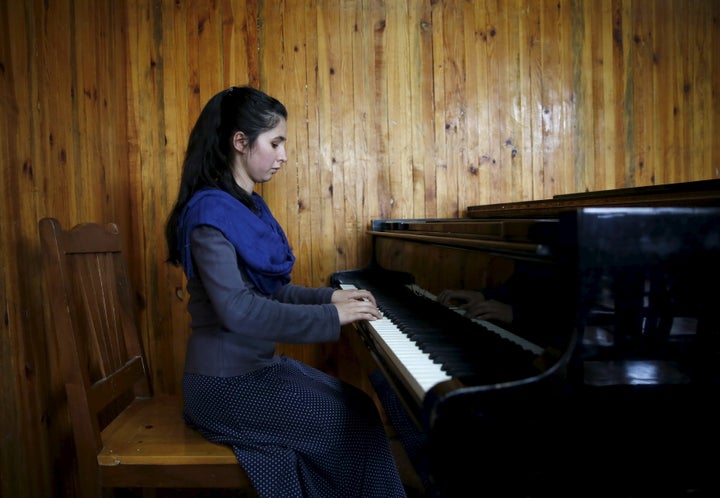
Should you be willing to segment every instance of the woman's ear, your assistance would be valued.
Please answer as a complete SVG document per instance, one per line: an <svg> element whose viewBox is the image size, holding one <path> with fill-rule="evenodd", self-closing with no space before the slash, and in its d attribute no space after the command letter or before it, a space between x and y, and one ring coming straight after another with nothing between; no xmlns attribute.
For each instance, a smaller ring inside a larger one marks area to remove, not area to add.
<svg viewBox="0 0 720 498"><path fill-rule="evenodd" d="M234 149L241 153L246 151L248 145L248 141L247 137L243 131L237 131L233 136L233 145Z"/></svg>

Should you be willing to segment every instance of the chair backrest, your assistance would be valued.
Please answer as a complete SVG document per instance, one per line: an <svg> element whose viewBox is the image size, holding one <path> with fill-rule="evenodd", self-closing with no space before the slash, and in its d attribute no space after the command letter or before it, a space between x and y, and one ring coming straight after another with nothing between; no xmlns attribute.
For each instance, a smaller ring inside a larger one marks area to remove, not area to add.
<svg viewBox="0 0 720 498"><path fill-rule="evenodd" d="M56 219L44 218L39 221L42 255L59 355L68 401L81 476L97 475L97 454L102 448L101 431L114 416L137 397L148 397L152 395L148 371L136 320L136 311L118 226L110 223L105 228L93 223L84 223L64 231Z"/></svg>

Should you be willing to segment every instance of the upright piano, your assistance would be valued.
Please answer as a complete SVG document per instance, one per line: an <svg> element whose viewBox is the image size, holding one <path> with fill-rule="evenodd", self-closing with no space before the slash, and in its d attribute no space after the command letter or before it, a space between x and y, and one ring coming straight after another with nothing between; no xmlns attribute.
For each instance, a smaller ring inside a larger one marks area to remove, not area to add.
<svg viewBox="0 0 720 498"><path fill-rule="evenodd" d="M331 276L331 285L340 288L367 288L374 293L384 319L356 324L357 332L378 366L372 381L430 497L479 496L704 496L717 495L720 456L720 250L720 179L686 183L557 196L546 200L468 207L466 218L370 220L371 260L364 268L339 271ZM436 297L445 289L476 290L509 307L513 318L503 321L468 318L460 306L442 305Z"/></svg>

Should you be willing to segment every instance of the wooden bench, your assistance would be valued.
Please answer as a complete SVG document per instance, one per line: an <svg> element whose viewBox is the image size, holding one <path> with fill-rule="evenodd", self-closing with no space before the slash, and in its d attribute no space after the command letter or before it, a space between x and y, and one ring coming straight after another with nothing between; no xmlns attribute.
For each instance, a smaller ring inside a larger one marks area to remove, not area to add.
<svg viewBox="0 0 720 498"><path fill-rule="evenodd" d="M56 344L66 392L77 458L76 497L86 498L112 495L112 488L145 488L153 495L156 488L230 488L244 491L243 496L257 496L247 476L229 447L212 443L185 424L182 415L182 398L177 395L153 395L148 366L137 326L135 305L118 227L111 223L105 228L93 223L84 223L65 231L56 219L43 217L39 222L45 281L50 302Z"/></svg>

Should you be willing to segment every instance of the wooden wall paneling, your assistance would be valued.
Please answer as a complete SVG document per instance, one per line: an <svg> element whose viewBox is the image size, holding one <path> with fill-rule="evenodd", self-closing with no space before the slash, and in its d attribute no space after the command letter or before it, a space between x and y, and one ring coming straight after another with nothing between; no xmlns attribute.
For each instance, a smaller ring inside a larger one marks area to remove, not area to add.
<svg viewBox="0 0 720 498"><path fill-rule="evenodd" d="M441 139L444 143L444 155L443 159L447 168L439 178L438 185L438 197L439 211L449 213L459 213L462 205L460 197L458 173L462 168L465 158L463 151L465 126L463 111L466 106L463 94L462 82L464 77L464 35L461 28L462 24L462 14L453 9L447 4L443 4L442 29L436 36L442 36L441 51L436 55L442 58L442 66L440 70L443 80L443 99L439 107L442 111L442 134Z"/></svg>
<svg viewBox="0 0 720 498"><path fill-rule="evenodd" d="M542 109L540 118L542 122L542 132L535 143L542 151L540 162L535 168L535 182L538 186L535 190L538 198L550 198L555 194L554 187L557 172L555 168L562 164L563 158L560 132L563 128L563 111L561 99L562 85L562 76L560 72L560 55L561 49L559 39L561 31L559 12L562 7L552 0L544 0L538 7L540 11L540 34L539 41L541 45L540 52L540 87L539 104Z"/></svg>
<svg viewBox="0 0 720 498"><path fill-rule="evenodd" d="M431 3L431 31L432 57L433 65L432 70L433 78L433 128L434 134L432 138L433 144L434 183L436 188L434 211L440 216L460 216L456 206L456 211L446 209L445 202L448 170L447 157L447 148L445 142L445 111L444 100L445 88L443 70L445 63L443 58L444 20L442 2Z"/></svg>
<svg viewBox="0 0 720 498"><path fill-rule="evenodd" d="M386 50L384 54L386 60L387 122L387 174L390 196L391 218L411 218L416 210L413 204L412 152L412 116L419 113L415 109L418 103L411 93L410 79L409 34L415 35L416 30L408 26L408 2L387 2L386 7Z"/></svg>
<svg viewBox="0 0 720 498"><path fill-rule="evenodd" d="M158 6L139 1L128 7L128 18L132 31L128 46L129 59L134 62L127 68L131 91L132 113L130 119L130 135L137 147L130 152L131 176L135 193L133 209L138 217L139 227L121 227L126 239L133 241L134 247L130 264L136 263L143 269L141 278L133 284L141 304L139 317L144 334L146 354L152 369L154 388L160 392L176 392L179 381L177 377L176 338L168 322L166 313L158 309L162 270L160 265L167 253L163 244L162 228L167 210L167 175L158 173L166 166L164 90L164 71L163 50L166 46L163 38L169 27L164 24L164 10L162 4Z"/></svg>
<svg viewBox="0 0 720 498"><path fill-rule="evenodd" d="M73 32L67 28L71 23L69 7L59 1L47 5L47 10L34 12L37 20L43 23L44 35L35 37L40 51L34 64L36 75L33 85L37 94L37 110L36 117L39 129L31 133L34 139L35 168L42 185L38 200L41 204L38 219L48 214L69 225L79 222L76 217L78 193L76 189L76 183L70 180L78 160L78 151L74 144L78 131L73 119L75 113L74 104L78 90L74 76L75 53L71 40ZM18 33L13 39L18 40L23 36Z"/></svg>
<svg viewBox="0 0 720 498"><path fill-rule="evenodd" d="M352 60L352 85L353 105L352 134L348 138L354 149L354 162L351 166L352 172L350 184L345 188L352 188L355 206L354 223L358 234L356 259L358 267L367 263L370 258L369 245L363 235L373 214L377 212L377 187L375 174L377 170L376 156L379 137L374 133L375 113L375 64L373 47L375 16L376 11L371 7L356 8L353 15L350 56ZM337 270L350 269L352 263L348 261L345 266Z"/></svg>
<svg viewBox="0 0 720 498"><path fill-rule="evenodd" d="M320 191L318 199L323 201L323 206L314 205L311 209L320 211L320 228L326 237L320 236L321 245L313 247L313 267L320 271L314 274L326 285L332 272L340 267L347 266L345 250L349 250L345 227L348 213L355 208L351 204L354 197L347 199L347 183L358 180L353 176L346 176L348 172L351 144L345 141L344 126L351 128L354 111L352 95L344 91L353 72L350 48L354 5L334 4L319 2L317 11L318 39L318 69L317 74L319 138ZM327 346L326 351L331 351L337 345Z"/></svg>
<svg viewBox="0 0 720 498"><path fill-rule="evenodd" d="M653 127L654 86L652 77L655 70L653 63L653 44L654 34L650 25L654 12L654 4L643 5L634 2L630 13L632 25L631 41L629 47L630 52L628 72L628 82L630 89L628 100L630 105L626 105L627 121L630 125L629 132L630 136L629 145L631 152L629 169L626 173L626 185L631 186L645 184L653 184L656 180L654 153Z"/></svg>
<svg viewBox="0 0 720 498"><path fill-rule="evenodd" d="M260 191L285 231L297 258L292 277L294 282L300 284L309 284L309 274L307 263L311 250L299 243L301 237L311 233L301 234L298 230L298 209L300 192L298 187L301 173L297 168L299 156L296 149L298 128L303 126L305 112L304 105L298 105L302 100L302 92L297 92L297 88L303 88L305 84L305 61L299 57L294 47L303 44L303 40L312 34L306 31L308 25L298 21L303 18L303 5L296 1L285 4L265 5L262 11L263 22L260 39L263 50L261 57L265 64L260 71L262 89L282 101L288 109L288 139L286 146L288 161L279 173L269 182L259 187ZM277 346L279 352L317 366L320 348L294 344L281 344ZM300 87L295 88L291 82L300 82Z"/></svg>
<svg viewBox="0 0 720 498"><path fill-rule="evenodd" d="M361 180L357 168L357 155L353 140L355 123L359 111L353 98L354 78L356 69L353 64L353 42L355 27L356 13L359 7L349 3L340 3L339 34L340 38L338 60L335 64L335 84L333 88L333 100L337 105L333 107L335 111L336 119L333 131L337 137L335 159L335 171L341 173L333 181L333 200L337 206L335 222L335 233L336 233L334 270L357 265L359 240L363 234L358 228L358 213L363 212L359 207L355 185ZM332 272L320 276L324 285L328 282Z"/></svg>
<svg viewBox="0 0 720 498"><path fill-rule="evenodd" d="M515 127L514 148L510 151L512 159L512 168L521 170L521 181L513 185L514 201L528 200L533 198L533 180L532 161L533 157L532 124L533 107L532 102L532 78L533 70L531 66L532 57L531 48L528 37L531 21L529 4L523 0L517 0L512 8L515 17L510 24L513 33L512 37L517 48L516 61L515 83L517 92L513 106L513 122ZM513 58L512 52L507 56Z"/></svg>
<svg viewBox="0 0 720 498"><path fill-rule="evenodd" d="M527 124L529 131L526 139L530 149L528 155L532 186L531 199L544 199L544 185L542 181L543 174L542 170L544 153L542 140L545 123L545 110L543 104L543 90L544 86L542 64L544 51L542 37L541 8L528 8L526 25L527 29L523 36L523 42L527 45L528 55L528 77L529 83Z"/></svg>
<svg viewBox="0 0 720 498"><path fill-rule="evenodd" d="M257 0L244 0L240 1L222 0L220 9L221 15L222 37L222 53L223 87L248 84L257 88L259 82L258 67L257 7Z"/></svg>
<svg viewBox="0 0 720 498"><path fill-rule="evenodd" d="M131 203L134 194L131 182L127 159L128 115L127 111L128 89L126 78L128 61L127 52L127 14L123 6L115 3L108 3L103 15L97 18L102 42L98 44L98 57L101 62L98 77L102 91L100 97L98 123L102 152L100 158L103 169L103 177L107 187L107 195L102 201L107 213L104 220L112 220L129 230L134 230ZM126 237L124 241L126 245L125 249L129 254L134 239ZM134 265L134 278L138 279L142 269Z"/></svg>
<svg viewBox="0 0 720 498"><path fill-rule="evenodd" d="M292 91L287 88L285 82L294 70L293 65L287 58L284 50L286 33L293 29L291 20L296 17L295 7L293 3L286 4L273 2L264 4L261 14L262 18L260 40L262 48L261 59L263 63L260 69L260 86L263 91L279 99L288 107L286 94ZM288 204L297 197L297 192L293 192L292 187L287 188L294 183L293 178L296 173L286 164L278 174L268 183L257 186L257 190L262 194L273 213L288 234L291 241L295 239L292 224L289 220ZM288 126L293 125L292 121L298 119L290 114ZM288 151L288 160L295 160L293 158Z"/></svg>
<svg viewBox="0 0 720 498"><path fill-rule="evenodd" d="M590 118L592 122L592 135L588 140L592 145L585 159L585 165L578 161L578 167L585 166L586 190L595 190L595 185L609 183L614 184L614 166L616 145L613 135L615 128L615 95L612 83L614 63L613 52L612 2L590 2L583 4L583 26L585 43L589 46L590 84ZM593 112L601 108L604 112ZM581 146L577 140L577 145Z"/></svg>
<svg viewBox="0 0 720 498"><path fill-rule="evenodd" d="M367 24L370 8L365 9L356 4L344 4L340 23L344 33L341 39L341 56L343 60L343 70L340 78L339 97L343 102L340 118L344 124L341 131L342 155L341 167L344 180L342 199L344 218L342 227L338 227L343 233L344 242L342 246L337 246L336 269L348 268L357 265L357 261L361 260L363 251L362 243L365 224L367 181L368 169L373 169L368 160L369 148L367 135L362 131L366 128L372 102L367 99L371 89L369 53L372 38L367 35L373 32ZM321 275L325 284L329 281L330 273ZM333 185L336 201L338 193Z"/></svg>
<svg viewBox="0 0 720 498"><path fill-rule="evenodd" d="M162 386L171 393L180 393L187 338L190 332L189 317L186 310L187 299L186 282L182 268L164 262L168 254L164 234L165 222L173 206L180 183L185 152L190 131L199 113L197 96L190 84L190 68L188 64L187 19L185 6L170 0L163 0L155 22L161 26L160 59L162 70L161 86L162 101L157 104L162 107L163 125L162 160L153 168L158 186L158 210L152 227L148 227L152 233L148 240L153 240L146 249L149 259L157 268L157 290L145 296L148 301L155 301L153 308L161 311L156 322L163 330L167 348L173 361L172 377L167 376L167 382L173 385ZM226 46L222 46L225 55Z"/></svg>
<svg viewBox="0 0 720 498"><path fill-rule="evenodd" d="M688 55L692 48L690 41L690 31L687 26L693 15L698 15L696 10L692 15L689 11L675 6L674 14L682 28L677 30L674 39L676 44L672 53L685 55L676 59L678 73L673 79L676 98L676 109L674 110L675 122L678 129L674 143L678 145L679 162L676 174L681 177L687 177L688 167L692 159L693 152L689 146L691 138L692 119L689 95L690 87L690 74L693 69L692 63L693 59Z"/></svg>
<svg viewBox="0 0 720 498"><path fill-rule="evenodd" d="M322 283L326 285L332 272L338 269L357 266L357 249L358 232L356 228L357 201L355 195L354 184L359 180L355 164L355 156L352 138L355 118L357 111L352 94L354 72L352 50L355 13L359 6L355 4L340 2L335 8L323 9L333 13L327 17L326 29L334 38L328 58L329 68L329 90L331 117L332 121L331 132L332 153L331 164L333 174L331 183L333 212L333 244L327 247L326 257L332 268L318 276L322 278ZM328 345L324 350L332 364L336 361L337 344Z"/></svg>
<svg viewBox="0 0 720 498"><path fill-rule="evenodd" d="M305 88L307 79L306 68L306 40L309 34L305 31L307 10L314 10L295 1L286 3L285 11L274 9L265 11L266 20L263 24L263 29L270 33L274 32L282 34L266 48L278 53L270 57L271 64L267 64L266 91L283 102L288 110L288 133L286 147L288 162L270 182L260 187L261 192L282 225L290 242L297 259L293 271L292 278L295 283L307 285L310 274L308 256L311 251L306 247L310 242L310 231L303 233L300 227L304 217L299 208L301 197L308 187L307 174L308 141L307 136L307 115L305 93L297 90Z"/></svg>
<svg viewBox="0 0 720 498"><path fill-rule="evenodd" d="M0 422L0 495L20 496L26 488L49 492L51 484L51 461L59 449L47 431L55 426L42 416L47 413L52 387L48 379L47 349L42 332L42 289L38 285L37 249L32 245L35 238L34 226L36 179L42 182L42 168L36 171L33 132L39 124L36 117L26 109L37 109L37 94L33 90L42 76L29 54L39 57L36 33L42 32L42 16L34 17L20 6L0 5L1 40L0 105L0 157L4 158L0 205L0 304L2 311L0 350L0 381L2 409ZM27 468L30 461L37 461L38 476L30 475Z"/></svg>
<svg viewBox="0 0 720 498"><path fill-rule="evenodd" d="M273 183L277 186L286 182L285 196L288 207L288 218L284 221L297 258L292 280L301 285L324 285L328 284L312 273L317 236L314 226L314 206L316 199L312 192L317 186L317 160L318 144L316 99L317 93L317 35L312 28L316 24L317 8L314 2L301 1L294 2L297 9L293 11L291 21L284 24L285 56L288 78L282 97L289 109L289 138L287 146L288 164Z"/></svg>
<svg viewBox="0 0 720 498"><path fill-rule="evenodd" d="M0 214L3 218L0 227L0 302L2 309L0 352L0 400L3 406L0 427L0 494L20 496L23 489L34 487L27 470L26 459L39 458L40 470L48 472L49 453L55 451L46 435L36 433L45 429L38 419L43 402L38 399L51 390L46 382L34 387L30 376L35 373L34 351L43 352L42 346L33 348L33 338L23 330L30 326L20 297L27 294L27 287L23 288L22 272L30 266L30 261L22 254L22 241L29 237L23 218L24 212L22 187L32 167L32 138L28 132L32 127L30 114L22 111L32 105L31 88L26 82L31 77L32 65L25 55L33 50L32 42L34 31L32 20L26 17L20 5L12 5L0 4L0 19L3 24L0 28L0 55L3 69L0 73L2 116L0 120L0 156L8 160L3 165L3 180L0 184ZM37 485L48 491L49 479L44 476Z"/></svg>
<svg viewBox="0 0 720 498"><path fill-rule="evenodd" d="M496 100L490 96L488 73L488 47L486 32L488 24L486 7L483 3L464 2L459 12L462 29L461 35L464 42L464 85L468 96L466 104L462 111L464 124L463 133L466 137L465 158L458 171L459 185L463 185L458 208L462 212L461 205L474 205L486 203L491 190L490 177L492 168L490 162L482 159L488 156L491 145L490 130L495 128L489 126L489 102L493 102L493 108Z"/></svg>
<svg viewBox="0 0 720 498"><path fill-rule="evenodd" d="M572 165L575 164L573 140L577 119L574 98L575 89L572 84L573 69L574 65L572 43L572 15L571 4L562 4L552 3L553 15L549 15L547 19L552 19L552 25L556 31L554 35L557 41L558 58L557 65L554 69L558 75L557 95L554 99L559 113L558 128L555 132L555 142L558 148L558 155L553 164L553 170L552 195L567 192L574 192L578 188L577 181L577 175Z"/></svg>
<svg viewBox="0 0 720 498"><path fill-rule="evenodd" d="M102 148L100 141L99 127L103 126L99 121L99 97L100 91L98 77L101 70L99 52L103 49L98 46L99 40L96 18L102 8L100 3L92 9L77 8L71 10L74 17L70 19L70 26L74 53L73 66L69 69L75 72L74 96L76 107L74 117L77 121L75 125L77 133L75 143L77 159L69 179L78 193L77 202L77 215L82 219L103 213L102 201L107 195L103 178L105 163L101 160ZM95 129L94 133L86 132ZM86 49L92 46L92 50Z"/></svg>
<svg viewBox="0 0 720 498"><path fill-rule="evenodd" d="M425 145L425 131L431 123L427 118L426 111L428 99L432 88L429 84L433 78L423 79L426 66L425 57L429 60L430 51L423 51L424 11L423 3L416 0L410 0L408 4L406 19L407 47L407 59L406 76L410 108L405 132L408 136L408 168L412 187L410 191L413 213L427 213L426 200L428 196L425 184L425 164L423 160ZM429 93L423 93L426 87ZM430 199L434 201L434 194Z"/></svg>
<svg viewBox="0 0 720 498"><path fill-rule="evenodd" d="M705 25L710 37L708 41L706 52L709 67L712 69L710 73L710 82L712 102L709 106L712 110L711 118L708 123L708 137L716 137L720 134L720 99L714 97L720 94L720 49L720 24L716 22L708 23L707 19L717 19L720 14L720 6L706 1L701 18L705 20ZM720 177L720 140L711 138L709 146L710 150L708 165L700 165L702 179Z"/></svg>
<svg viewBox="0 0 720 498"><path fill-rule="evenodd" d="M693 118L689 148L691 152L691 166L689 172L689 179L694 180L703 179L705 175L706 165L711 164L712 143L717 142L718 131L713 134L713 109L712 105L713 87L712 71L718 72L720 68L713 64L713 56L717 61L720 50L720 20L716 17L714 23L710 23L705 20L712 17L709 3L701 3L697 8L697 14L688 25L687 31L690 37L690 45L688 54L693 64L694 69L691 78L692 114ZM717 82L714 87L716 91L720 88ZM713 27L716 32L713 39ZM662 32L657 32L660 37Z"/></svg>
<svg viewBox="0 0 720 498"><path fill-rule="evenodd" d="M326 120L324 141L328 143L327 155L324 159L326 176L322 183L329 193L327 225L328 235L332 242L319 249L322 262L321 274L325 282L336 268L344 266L344 251L348 249L348 243L345 224L349 211L347 204L353 199L347 199L346 184L352 177L346 177L351 144L344 141L343 118L352 116L354 112L351 94L344 92L345 82L352 71L348 31L352 18L346 15L348 8L341 3L329 8L323 8L320 22L329 41L322 59L324 64L320 65L319 76L321 81L326 82L322 96L326 106L327 114L320 119Z"/></svg>
<svg viewBox="0 0 720 498"><path fill-rule="evenodd" d="M649 101L649 107L647 111L647 140L650 144L649 149L649 173L654 183L666 183L667 174L662 166L665 157L664 148L660 140L661 132L668 123L660 121L661 110L663 103L667 100L666 87L663 83L671 76L666 74L667 66L660 62L659 39L669 32L662 27L658 30L656 5L652 5L652 13L646 25L649 34L648 52L647 56L651 64L650 68L651 80L644 83L642 87L650 87L652 92ZM674 30L670 29L670 33Z"/></svg>
<svg viewBox="0 0 720 498"><path fill-rule="evenodd" d="M289 161L285 171L281 172L278 181L271 182L270 187L285 187L276 189L282 196L280 200L287 203L287 216L285 222L297 259L293 275L295 283L312 286L327 285L329 281L322 275L314 275L312 271L314 259L323 256L318 253L318 238L314 225L315 221L316 197L312 194L317 178L317 156L319 141L317 116L315 104L317 96L317 81L318 35L313 28L317 24L318 9L316 3L296 0L283 26L285 69L288 75L283 95L290 112L288 149ZM300 359L319 368L328 369L327 361L334 356L334 345L281 345L280 349L286 354Z"/></svg>
<svg viewBox="0 0 720 498"><path fill-rule="evenodd" d="M594 143L596 132L593 109L595 95L594 78L596 72L592 55L592 30L590 26L591 18L588 12L590 4L586 3L575 3L570 6L571 24L571 42L570 46L572 62L571 73L572 73L573 99L575 112L574 129L572 136L572 172L574 176L574 184L577 191L591 191L594 177L592 169L587 167L589 160L593 153L593 147L589 146Z"/></svg>
<svg viewBox="0 0 720 498"><path fill-rule="evenodd" d="M385 217L389 212L387 177L388 161L386 151L386 112L387 96L384 87L385 61L383 56L385 49L385 38L386 20L382 2L372 1L365 3L365 9L359 9L360 28L356 43L362 43L361 47L356 47L354 64L362 73L356 85L361 85L363 90L357 95L360 99L357 104L362 106L363 123L361 129L363 146L366 151L363 161L362 176L358 177L364 182L364 211L367 223L371 217Z"/></svg>
<svg viewBox="0 0 720 498"><path fill-rule="evenodd" d="M506 17L508 40L505 57L511 70L508 75L508 84L513 90L508 106L508 119L511 132L510 141L503 144L505 156L512 180L509 194L507 198L513 201L529 200L533 197L530 145L529 108L530 77L528 63L527 25L528 21L527 16L528 6L526 0L516 0L508 6L508 11L513 14Z"/></svg>
<svg viewBox="0 0 720 498"><path fill-rule="evenodd" d="M629 48L632 42L632 27L629 4L624 2L618 2L614 7L613 31L616 42L616 57L614 61L614 69L616 73L616 81L617 97L614 105L621 117L618 129L622 131L615 137L621 138L618 144L622 151L622 160L614 165L616 183L616 187L628 185L628 174L632 161L632 138L630 133L631 125L626 108L632 104L630 91L632 84L628 75L628 68L631 63L631 54Z"/></svg>
<svg viewBox="0 0 720 498"><path fill-rule="evenodd" d="M697 55L692 53L696 48L694 42L694 32L697 28L695 23L700 13L696 9L692 14L680 8L676 13L684 26L677 34L678 46L677 53L685 53L680 64L680 73L682 77L675 77L678 85L679 109L680 122L682 127L680 134L680 142L684 144L681 154L682 160L682 176L688 178L692 177L692 170L698 151L692 146L695 142L693 134L698 130L695 126L697 117L694 101L694 94L700 89L696 85L695 75L698 70L697 65Z"/></svg>
<svg viewBox="0 0 720 498"><path fill-rule="evenodd" d="M624 176L623 172L626 166L625 157L626 148L625 117L622 111L626 81L624 69L626 56L625 49L627 41L623 24L624 12L621 2L613 0L611 9L612 25L611 35L612 39L612 58L609 70L613 76L605 82L613 88L605 105L611 108L614 115L614 120L612 124L613 132L609 141L603 145L613 152L613 161L605 165L613 172L606 174L605 183L596 184L596 190L601 190L600 185L606 185L608 189L623 186Z"/></svg>
<svg viewBox="0 0 720 498"><path fill-rule="evenodd" d="M433 109L433 101L434 97L432 43L433 32L431 6L429 1L415 0L409 9L411 38L410 57L411 84L412 84L416 111L412 118L411 129L412 133L414 202L414 216L433 218L437 217L435 171L436 167L433 143L435 125Z"/></svg>
<svg viewBox="0 0 720 498"><path fill-rule="evenodd" d="M500 52L506 43L498 43L498 39L507 37L508 33L503 29L499 29L500 16L497 2L493 1L485 4L485 9L476 9L478 24L475 28L478 45L476 65L481 68L481 79L477 82L480 86L477 91L479 110L482 120L482 126L479 130L483 145L483 149L477 165L480 172L479 185L475 205L493 203L497 197L502 195L503 182L502 178L510 172L506 170L500 155L504 123L503 117L510 110L503 98L503 89L508 83L503 77L505 54ZM461 207L471 205L462 201Z"/></svg>
<svg viewBox="0 0 720 498"><path fill-rule="evenodd" d="M505 17L510 14L496 0L485 3L481 19L480 34L485 49L481 54L481 63L485 68L484 95L485 99L479 102L480 106L487 109L488 121L483 133L486 137L488 145L480 166L485 172L485 182L481 186L481 193L474 199L464 197L459 205L463 206L483 204L496 202L499 195L504 191L512 173L504 156L504 145L508 137L508 133L506 117L509 117L508 87L511 83L507 79L507 65L511 62L506 59L506 48L509 42ZM465 182L460 182L459 189L465 193Z"/></svg>
<svg viewBox="0 0 720 498"><path fill-rule="evenodd" d="M10 299L13 291L9 284L10 277L8 271L11 255L8 251L1 251L0 256L0 301L4 317L0 330L6 339L0 342L0 405L4 408L0 413L0 463L0 472L20 476L19 463L16 458L20 444L18 437L18 421L21 416L19 400L21 395L17 381L17 350L16 342L23 337L18 333L12 334L7 317ZM15 146L12 131L17 121L18 109L14 99L14 66L11 62L12 56L10 41L12 31L6 28L11 25L11 18L15 27L19 24L11 17L7 3L0 4L0 61L4 69L0 79L1 110L0 117L0 157L11 159ZM0 202L2 207L0 229L0 244L5 248L9 241L9 235L5 227L6 205L10 186L4 170L10 166L3 163L3 180L0 184ZM3 479L0 485L0 495L11 494L16 495L20 492L19 479Z"/></svg>
<svg viewBox="0 0 720 498"><path fill-rule="evenodd" d="M196 73L197 89L201 109L216 93L225 88L223 77L224 73L222 51L223 44L221 35L223 28L219 2L194 1L187 4L187 26L189 51L193 53L195 65L192 66Z"/></svg>
<svg viewBox="0 0 720 498"><path fill-rule="evenodd" d="M485 188L487 192L483 199L478 199L482 204L499 202L504 193L511 192L512 200L519 200L515 196L522 192L512 188L523 183L523 169L513 167L523 160L513 153L517 146L516 140L521 140L513 116L518 89L518 80L513 77L517 70L517 39L512 26L517 24L515 6L510 3L489 2L487 11L488 19L485 35L487 40L488 54L488 73L490 100L482 104L490 107L490 137L492 145L490 160L485 166L489 171L489 182ZM463 205L477 205L477 201L469 200Z"/></svg>
<svg viewBox="0 0 720 498"><path fill-rule="evenodd" d="M317 126L318 132L316 186L311 196L314 201L310 208L313 221L312 230L317 243L313 245L312 274L326 276L335 270L335 224L333 180L334 176L334 158L335 148L339 146L334 141L338 139L333 135L334 119L333 107L341 107L344 103L333 101L333 86L336 80L334 64L340 62L332 52L339 46L338 32L339 26L335 8L323 8L317 10L316 26L317 46Z"/></svg>
<svg viewBox="0 0 720 498"><path fill-rule="evenodd" d="M659 158L664 176L668 181L673 182L682 175L682 169L683 151L678 149L684 127L683 123L684 113L680 113L679 103L682 95L680 86L667 83L674 79L670 76L682 74L681 59L669 56L675 51L678 41L678 36L686 36L677 29L677 25L683 25L672 12L674 6L672 2L660 2L656 7L656 14L654 21L653 32L661 35L655 37L655 60L659 70L654 73L653 83L659 91L657 108L655 114L655 132L661 148Z"/></svg>
<svg viewBox="0 0 720 498"><path fill-rule="evenodd" d="M372 26L373 38L372 42L373 50L372 60L373 64L373 77L372 86L374 90L373 125L371 132L377 137L377 142L371 176L367 179L372 181L376 192L376 212L378 218L392 218L393 209L389 187L389 174L390 162L387 139L389 132L388 98L387 89L388 68L385 54L389 51L387 16L383 2L373 1L371 5L373 18Z"/></svg>

